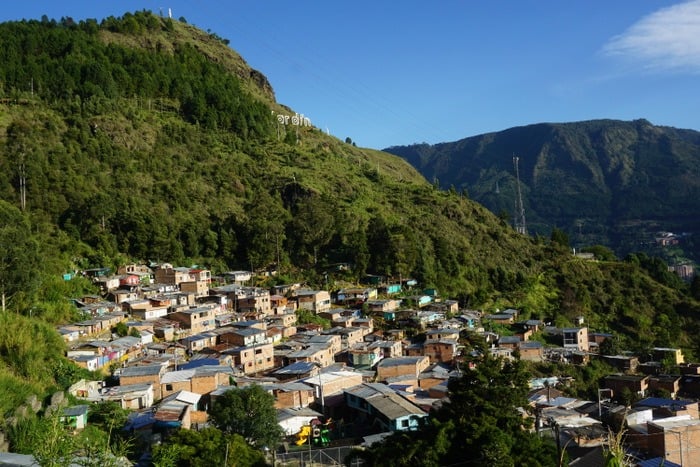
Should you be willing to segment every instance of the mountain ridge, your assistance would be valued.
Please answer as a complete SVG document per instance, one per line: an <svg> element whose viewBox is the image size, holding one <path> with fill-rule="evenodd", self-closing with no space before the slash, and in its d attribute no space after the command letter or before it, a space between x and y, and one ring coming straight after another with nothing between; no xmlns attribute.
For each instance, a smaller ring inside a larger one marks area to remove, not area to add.
<svg viewBox="0 0 700 467"><path fill-rule="evenodd" d="M646 120L623 121L607 119L565 123L538 123L470 137L453 142L431 145L394 146L385 150L407 160L429 179L437 179L444 189L450 186L467 190L472 198L488 207L492 212L513 211L515 179L512 157L518 156L520 179L528 221L537 233L546 235L555 227L565 229L578 244L604 243L626 253L632 250L621 246L624 223L637 222L660 226L659 230L688 229L697 231L696 219L700 211L700 207L695 201L700 195L700 183L696 180L700 170L700 132L653 125ZM576 235L588 228L588 235Z"/></svg>

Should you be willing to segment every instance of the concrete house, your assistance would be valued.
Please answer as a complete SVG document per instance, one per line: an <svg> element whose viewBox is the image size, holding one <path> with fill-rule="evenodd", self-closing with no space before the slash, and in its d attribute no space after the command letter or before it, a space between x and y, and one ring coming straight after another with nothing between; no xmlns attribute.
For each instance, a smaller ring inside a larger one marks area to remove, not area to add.
<svg viewBox="0 0 700 467"><path fill-rule="evenodd" d="M452 328L442 328L438 329L431 329L426 332L427 339L433 339L438 340L445 339L454 340L458 340L460 334L458 329Z"/></svg>
<svg viewBox="0 0 700 467"><path fill-rule="evenodd" d="M148 383L153 384L154 390L154 397L157 401L162 398L160 387L161 377L166 371L166 366L159 364L154 365L134 366L121 369L119 376L120 387L121 386L140 384Z"/></svg>
<svg viewBox="0 0 700 467"><path fill-rule="evenodd" d="M223 343L238 346L252 346L258 344L263 344L268 342L266 330L251 327L245 328L238 328L229 327L225 328L221 328L220 331L226 331L219 333L219 343Z"/></svg>
<svg viewBox="0 0 700 467"><path fill-rule="evenodd" d="M278 423L286 436L292 436L301 431L304 426L308 427L311 421L320 418L321 414L307 407L300 407L296 408L290 408L278 409L277 414Z"/></svg>
<svg viewBox="0 0 700 467"><path fill-rule="evenodd" d="M175 312L168 315L168 319L179 322L180 324L180 329L188 330L193 334L198 334L203 332L212 330L216 327L215 318L215 308L206 306L208 307L204 307L192 308Z"/></svg>
<svg viewBox="0 0 700 467"><path fill-rule="evenodd" d="M167 263L163 263L154 271L155 281L157 283L178 285L183 282L188 282L194 279L190 274L190 268L176 268Z"/></svg>
<svg viewBox="0 0 700 467"><path fill-rule="evenodd" d="M242 284L251 280L253 275L253 273L249 271L231 271L223 273L224 278L228 281L234 282L238 284Z"/></svg>
<svg viewBox="0 0 700 467"><path fill-rule="evenodd" d="M362 342L365 335L368 334L367 328L353 327L335 327L328 330L324 331L324 335L335 335L340 337L341 343L341 350L347 349L357 344Z"/></svg>
<svg viewBox="0 0 700 467"><path fill-rule="evenodd" d="M122 303L123 309L132 317L144 320L150 320L165 317L168 313L171 303L169 299L155 297L148 299L129 300Z"/></svg>
<svg viewBox="0 0 700 467"><path fill-rule="evenodd" d="M544 348L541 342L535 341L523 341L518 344L518 348L520 353L520 359L527 361L536 361L534 362L542 361L544 354Z"/></svg>
<svg viewBox="0 0 700 467"><path fill-rule="evenodd" d="M263 389L272 394L275 398L275 403L274 405L276 409L295 408L307 407L314 402L314 388L306 384L299 382L289 382L285 383L261 383Z"/></svg>
<svg viewBox="0 0 700 467"><path fill-rule="evenodd" d="M234 373L230 366L222 365L206 365L191 369L174 371L164 373L159 384L160 388L160 397L164 398L179 391L187 391L201 395L205 395L221 386L228 386L230 383L230 378Z"/></svg>
<svg viewBox="0 0 700 467"><path fill-rule="evenodd" d="M137 410L147 408L152 406L154 402L154 385L151 383L142 383L144 384L125 385L102 388L97 397L99 401L111 401L116 402L124 409Z"/></svg>
<svg viewBox="0 0 700 467"><path fill-rule="evenodd" d="M304 345L303 348L289 352L284 356L284 360L289 364L296 362L304 362L317 363L324 367L331 365L334 361L335 352L333 352L330 344L314 344L310 345Z"/></svg>
<svg viewBox="0 0 700 467"><path fill-rule="evenodd" d="M375 346L374 347L365 342L356 344L348 349L347 353L348 357L348 364L353 367L360 369L367 369L371 368L384 357L383 356L381 349Z"/></svg>
<svg viewBox="0 0 700 467"><path fill-rule="evenodd" d="M319 291L313 290L295 290L295 296L299 309L307 310L317 314L330 310L331 306L331 301L329 292L320 290Z"/></svg>
<svg viewBox="0 0 700 467"><path fill-rule="evenodd" d="M684 467L700 467L700 420L694 419L680 419L676 417L667 418L647 422L648 444L649 452L664 459L665 461L672 462Z"/></svg>
<svg viewBox="0 0 700 467"><path fill-rule="evenodd" d="M376 299L378 291L374 288L367 287L365 288L360 287L358 288L345 288L337 292L337 302L344 304L352 304L363 303L366 301Z"/></svg>
<svg viewBox="0 0 700 467"><path fill-rule="evenodd" d="M649 376L643 375L621 375L609 375L605 377L603 383L605 388L612 389L614 398L618 398L625 388L626 389L641 397L645 396L649 387Z"/></svg>
<svg viewBox="0 0 700 467"><path fill-rule="evenodd" d="M257 314L264 317L273 314L272 301L269 290L261 288L246 287L240 289L240 293L236 294L236 311L243 314ZM277 307L279 310L279 303L284 302L284 300L277 299Z"/></svg>
<svg viewBox="0 0 700 467"><path fill-rule="evenodd" d="M403 343L399 340L390 341L386 340L378 340L370 344L370 348L377 348L380 350L382 358L386 358L399 357L403 356Z"/></svg>
<svg viewBox="0 0 700 467"><path fill-rule="evenodd" d="M274 354L274 346L270 343L258 344L248 346L241 346L226 350L224 353L233 357L233 364L246 374L256 374L260 372L265 372L275 367Z"/></svg>
<svg viewBox="0 0 700 467"><path fill-rule="evenodd" d="M308 377L302 380L303 383L314 388L314 395L316 403L321 407L328 406L336 406L344 400L343 393L344 389L361 384L363 379L362 373L354 371L344 370L327 371L323 370L319 370L316 374Z"/></svg>
<svg viewBox="0 0 700 467"><path fill-rule="evenodd" d="M66 426L74 430L81 430L86 427L89 407L88 405L78 405L76 406L68 407L64 408L60 416L60 421Z"/></svg>
<svg viewBox="0 0 700 467"><path fill-rule="evenodd" d="M580 328L566 328L562 329L563 348L587 352L589 350L588 327L582 327Z"/></svg>
<svg viewBox="0 0 700 467"><path fill-rule="evenodd" d="M357 386L351 387L344 391L347 406L358 414L356 418L357 422L373 426L382 431L407 431L417 429L421 420L429 416L426 412L416 405L406 400L386 385L378 383L364 383Z"/></svg>
<svg viewBox="0 0 700 467"><path fill-rule="evenodd" d="M515 322L513 315L509 314L499 313L491 314L485 316L484 318L496 324L509 325Z"/></svg>
<svg viewBox="0 0 700 467"><path fill-rule="evenodd" d="M430 359L430 363L452 363L458 354L458 341L454 339L428 339L423 344L423 355L427 356Z"/></svg>
<svg viewBox="0 0 700 467"><path fill-rule="evenodd" d="M368 311L371 313L382 313L393 312L399 309L400 304L400 300L386 299L381 300L368 300L366 303L368 307Z"/></svg>

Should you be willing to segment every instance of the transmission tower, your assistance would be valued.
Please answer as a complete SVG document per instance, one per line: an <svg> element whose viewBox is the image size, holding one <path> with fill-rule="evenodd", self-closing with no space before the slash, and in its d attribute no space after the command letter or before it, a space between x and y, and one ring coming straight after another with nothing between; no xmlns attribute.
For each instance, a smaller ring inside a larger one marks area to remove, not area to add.
<svg viewBox="0 0 700 467"><path fill-rule="evenodd" d="M515 170L516 180L517 197L515 201L514 226L517 232L522 234L527 235L527 230L525 216L525 212L522 197L519 174L519 157L513 155L513 162Z"/></svg>

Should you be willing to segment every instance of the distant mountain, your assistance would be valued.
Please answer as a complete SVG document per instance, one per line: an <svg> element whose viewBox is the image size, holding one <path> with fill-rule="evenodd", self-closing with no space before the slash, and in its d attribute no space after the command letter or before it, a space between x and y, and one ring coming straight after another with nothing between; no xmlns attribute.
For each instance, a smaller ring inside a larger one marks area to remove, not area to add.
<svg viewBox="0 0 700 467"><path fill-rule="evenodd" d="M565 230L574 246L602 244L612 247L618 254L649 248L657 231L700 232L700 132L653 125L644 119L633 121L598 120L558 124L547 123L535 124L467 138L454 142L431 145L424 144L391 147L384 150L406 159L427 178L443 187L466 191L472 199L512 222L517 195L514 157L518 158L519 175L527 225L529 232L548 236L553 227ZM698 260L698 251L691 237L683 237L684 251Z"/></svg>

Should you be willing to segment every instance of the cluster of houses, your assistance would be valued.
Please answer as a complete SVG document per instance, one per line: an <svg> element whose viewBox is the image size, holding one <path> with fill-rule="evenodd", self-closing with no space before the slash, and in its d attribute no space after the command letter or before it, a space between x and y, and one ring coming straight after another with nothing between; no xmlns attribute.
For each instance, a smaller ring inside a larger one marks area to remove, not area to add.
<svg viewBox="0 0 700 467"><path fill-rule="evenodd" d="M171 428L198 428L208 424L207 411L225 391L257 383L274 396L280 427L292 438L315 420L334 420L333 437L354 438L380 433L414 429L446 397L449 378L459 375L465 332L481 334L495 355L534 361L551 360L585 364L609 334L589 333L581 319L574 328L556 329L537 320L521 320L516 309L485 315L475 310L460 310L456 301L439 299L434 289L401 298L402 284L353 287L334 292L304 289L298 283L265 289L248 285L252 274L238 270L213 279L208 270L163 264L153 268L133 264L120 269L116 276L103 269L86 271L102 289L102 295L77 299L75 304L84 312L85 320L59 328L69 346L68 357L84 368L113 373L119 384L108 386L102 381L81 381L69 389L74 396L87 402L114 401L133 412L127 428L146 437L157 436ZM613 412L603 401L580 401L562 397L553 386L532 390L531 401L538 415L538 430L555 427L559 437L570 436L566 442L584 447L600 443L606 433L600 421ZM603 390L617 397L624 390L641 397L662 388L672 397L700 394L700 369L686 364L686 374L675 378L660 374L661 368L652 362L641 363L632 356L604 357L621 372L605 379ZM700 425L695 406L695 417L660 419L658 409L625 421L639 434L637 448L674 462L673 438L682 445L676 449L688 466L687 456L700 455L689 438ZM331 326L297 322L299 309L325 319ZM685 365L677 349L656 349L659 361L673 357L679 365ZM116 337L111 330L123 322L129 331L125 337ZM376 330L374 321L394 322L394 329ZM530 338L544 332L553 346ZM644 429L650 437L642 444ZM507 327L511 332L495 333Z"/></svg>
<svg viewBox="0 0 700 467"><path fill-rule="evenodd" d="M237 270L213 279L208 270L163 264L153 268L140 265L125 266L112 276L106 268L84 271L103 290L101 295L76 298L75 303L83 313L84 320L58 328L70 348L66 355L82 368L113 374L119 385L108 385L102 381L81 381L69 389L73 396L89 402L112 401L134 411L128 429L151 435L173 427L193 428L207 425L207 410L223 392L250 384L260 384L274 396L281 426L287 435L295 435L312 420L332 418L339 436L412 429L447 392L446 384L460 355L460 330L477 326L480 312L459 312L456 301L438 301L434 289L399 299L402 284L345 288L331 295L329 291L304 289L297 284L263 288L250 286L251 273ZM410 341L404 328L378 332L373 324L376 317L409 325L426 336L420 343ZM325 319L330 326L296 322L300 309ZM113 333L118 324L128 330L122 338ZM414 308L403 311L406 302Z"/></svg>
<svg viewBox="0 0 700 467"><path fill-rule="evenodd" d="M529 400L536 414L536 428L540 433L553 436L560 449L566 448L570 455L570 465L603 466L604 452L612 433L625 432L621 438L627 453L627 464L639 467L657 466L678 467L700 467L700 421L697 398L655 397L651 395L654 386L666 388L677 384L678 377L668 377L655 380L649 376L627 375L620 374L607 376L598 392L598 401L589 401L566 397L562 391L553 386L557 381L540 381L540 385L530 393ZM616 402L614 397L631 388L637 400L628 404ZM697 371L698 366L693 364L692 369ZM691 367L685 366L687 372L691 371Z"/></svg>

